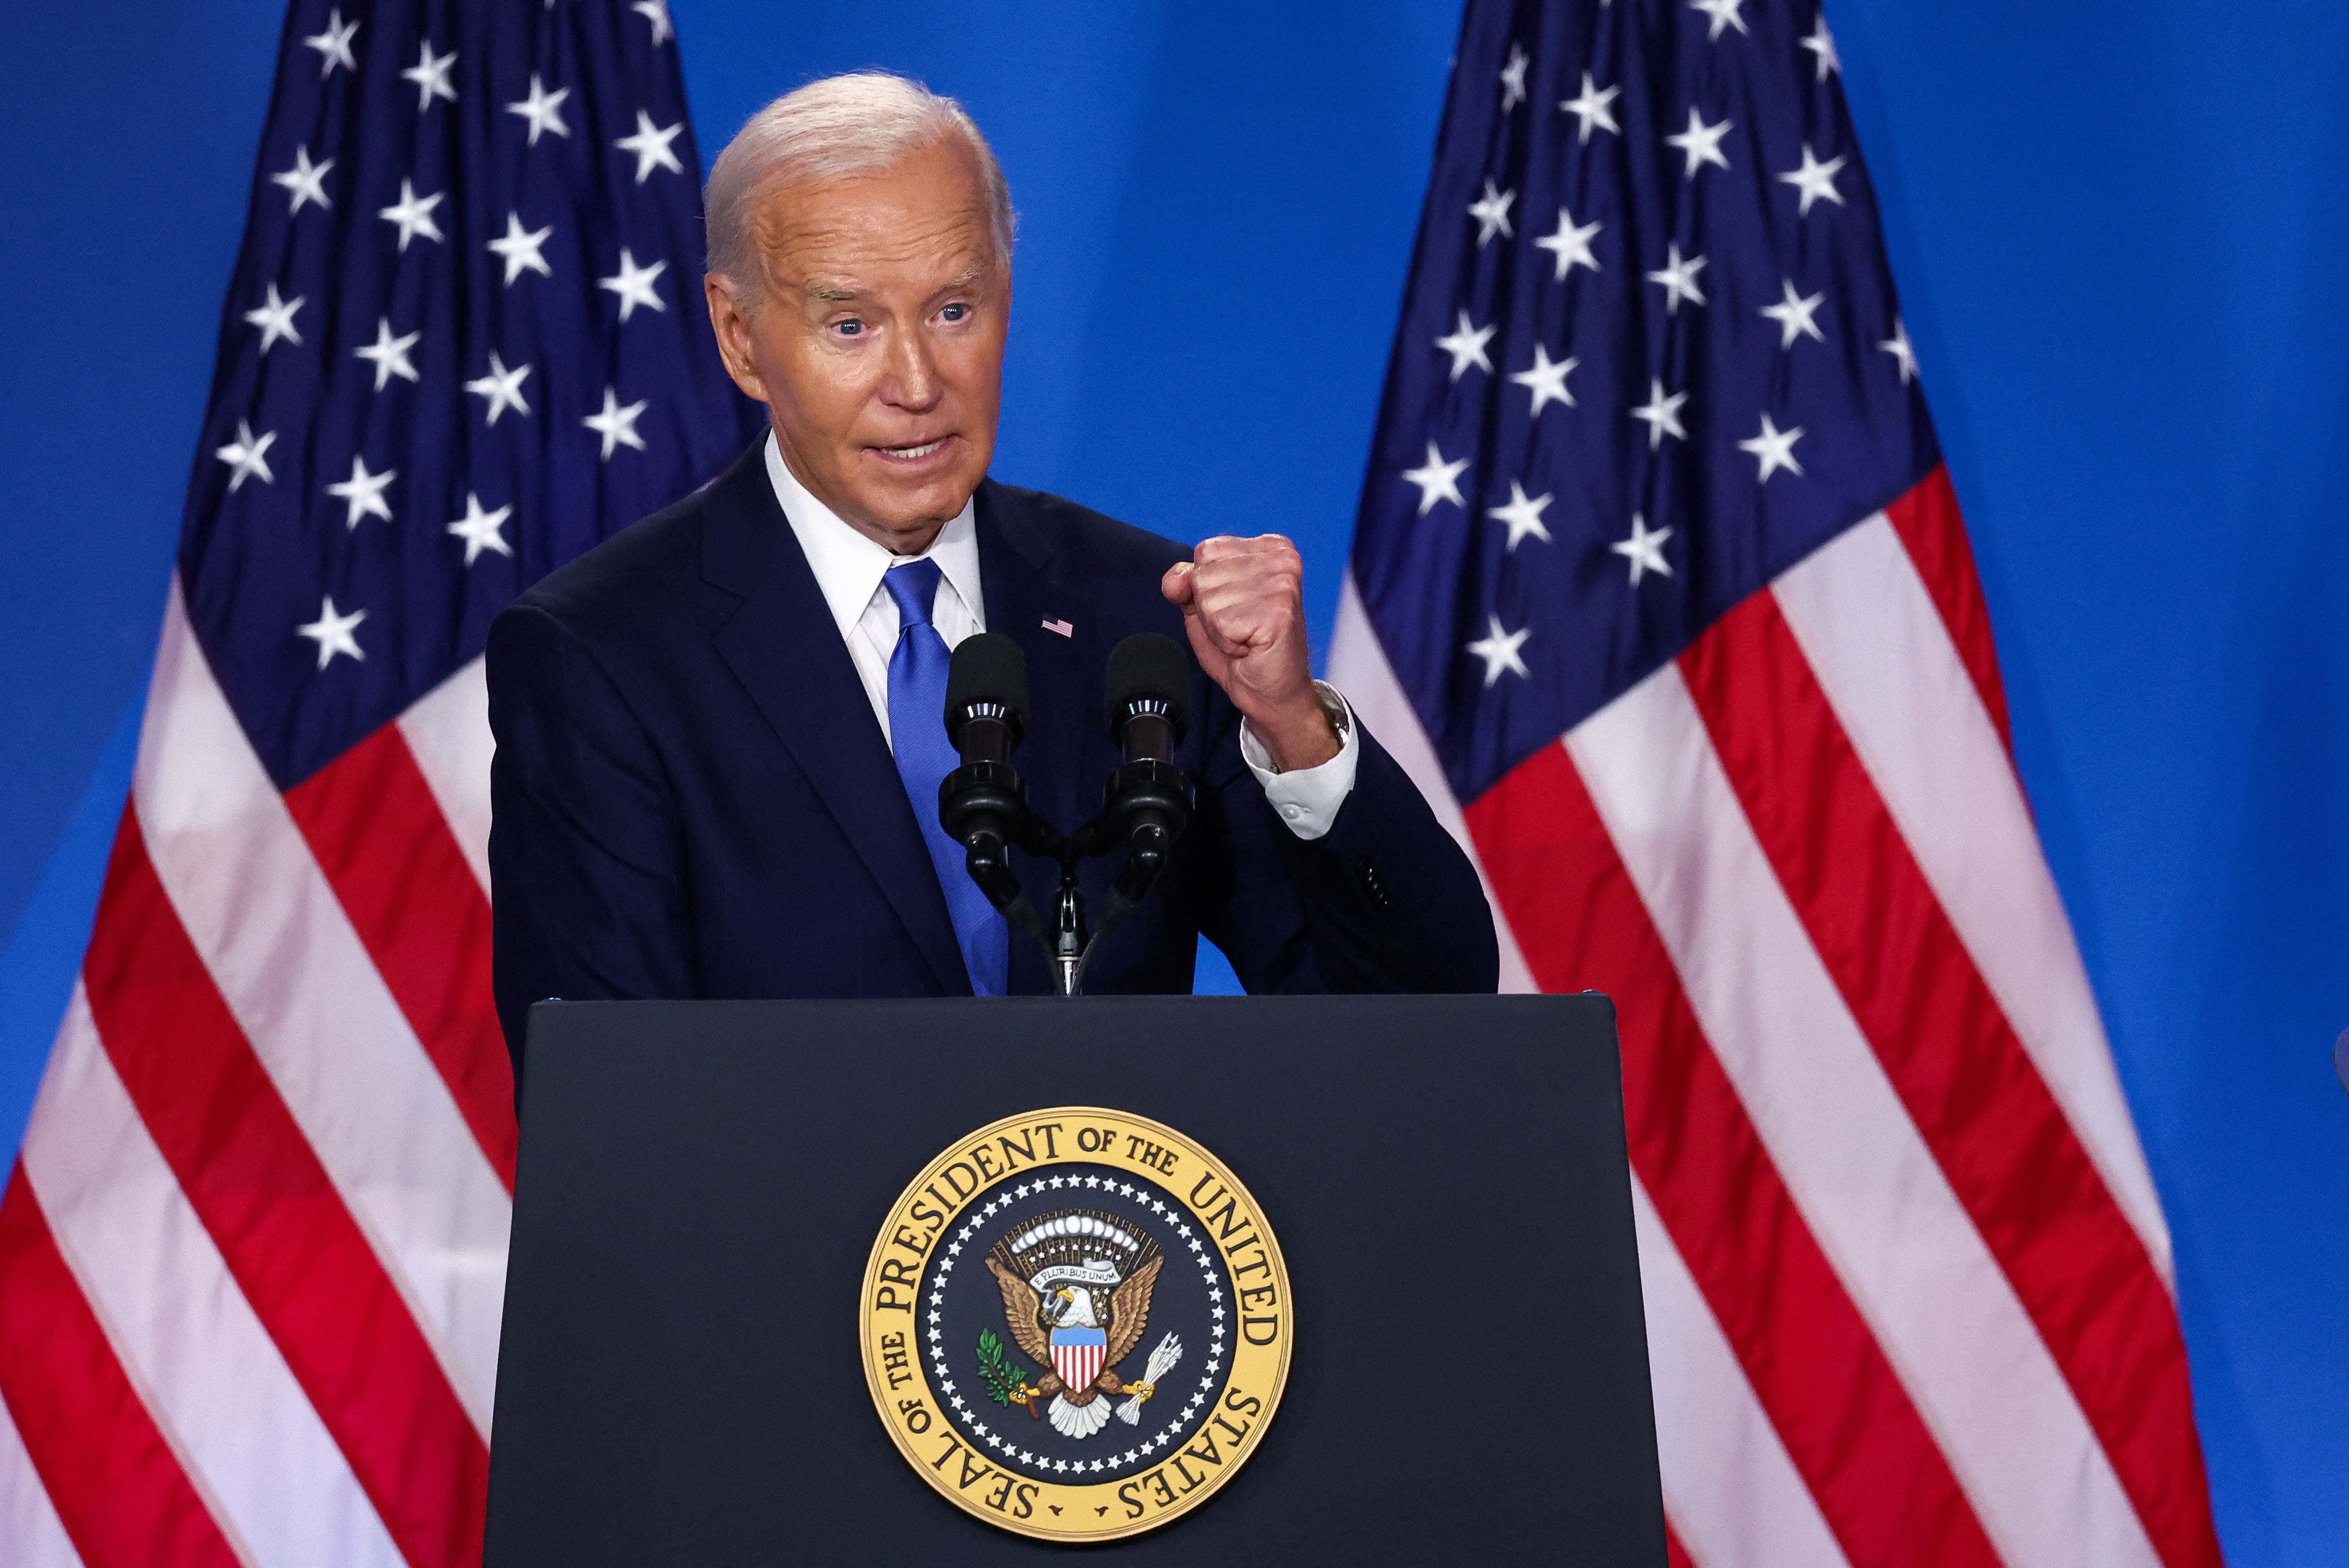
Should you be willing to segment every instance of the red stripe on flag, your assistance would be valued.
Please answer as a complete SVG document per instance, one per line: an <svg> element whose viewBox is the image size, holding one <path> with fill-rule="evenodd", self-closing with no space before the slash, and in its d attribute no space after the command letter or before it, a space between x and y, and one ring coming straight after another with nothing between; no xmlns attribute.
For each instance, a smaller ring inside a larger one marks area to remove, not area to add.
<svg viewBox="0 0 2349 1568"><path fill-rule="evenodd" d="M387 724L285 796L287 805L373 962L510 1194L513 1189L517 1133L511 1061L494 1009L492 987L492 912L398 725Z"/></svg>
<svg viewBox="0 0 2349 1568"><path fill-rule="evenodd" d="M237 1558L129 1380L57 1246L20 1163L0 1198L0 1274L8 1284L0 1295L0 1392L67 1537L88 1568L145 1568L159 1563L183 1568L237 1568Z"/></svg>
<svg viewBox="0 0 2349 1568"><path fill-rule="evenodd" d="M2012 752L2011 729L1992 629L1971 545L1945 466L1940 466L1885 511L1915 565L2001 738Z"/></svg>
<svg viewBox="0 0 2349 1568"><path fill-rule="evenodd" d="M489 1455L413 1317L277 1093L183 930L155 872L134 810L124 814L84 969L95 1026L129 1094L191 1206L408 1561L418 1568L480 1563Z"/></svg>
<svg viewBox="0 0 2349 1568"><path fill-rule="evenodd" d="M1765 591L1741 603L1680 657L1682 675L1754 832L1821 958L1935 1158L2047 1343L2164 1561L2175 1568L2220 1562L2193 1419L2184 1347L2168 1295L2137 1232L2129 1225L1978 971L1883 803L1773 596Z"/></svg>
<svg viewBox="0 0 2349 1568"><path fill-rule="evenodd" d="M1630 1159L1792 1459L1854 1568L1922 1562L1994 1568L2000 1561L1929 1429L1805 1222L1700 1027L1675 970L1572 762L1561 746L1539 751L1465 810L1466 819L1506 918L1544 991L1603 990L1617 1001Z"/></svg>

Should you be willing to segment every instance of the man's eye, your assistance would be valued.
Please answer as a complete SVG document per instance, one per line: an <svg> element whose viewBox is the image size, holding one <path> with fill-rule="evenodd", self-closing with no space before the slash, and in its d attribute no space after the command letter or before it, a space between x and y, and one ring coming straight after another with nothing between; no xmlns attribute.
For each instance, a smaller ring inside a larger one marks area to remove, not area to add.
<svg viewBox="0 0 2349 1568"><path fill-rule="evenodd" d="M966 318L969 313L969 306L958 303L947 305L940 313L942 319L951 322L957 322Z"/></svg>
<svg viewBox="0 0 2349 1568"><path fill-rule="evenodd" d="M864 330L864 324L854 320L847 320L837 324L837 331L843 336L854 336L861 335Z"/></svg>

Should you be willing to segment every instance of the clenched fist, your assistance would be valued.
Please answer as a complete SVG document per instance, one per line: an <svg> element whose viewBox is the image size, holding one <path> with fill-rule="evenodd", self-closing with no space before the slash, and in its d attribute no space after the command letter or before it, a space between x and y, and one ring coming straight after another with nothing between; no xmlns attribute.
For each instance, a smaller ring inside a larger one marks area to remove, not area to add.
<svg viewBox="0 0 2349 1568"><path fill-rule="evenodd" d="M1192 561L1171 566L1162 581L1163 594L1184 611L1189 640L1200 665L1231 699L1284 773L1318 766L1338 756L1341 741L1313 688L1301 595L1302 561L1290 540L1270 534L1249 539L1218 536L1197 544Z"/></svg>

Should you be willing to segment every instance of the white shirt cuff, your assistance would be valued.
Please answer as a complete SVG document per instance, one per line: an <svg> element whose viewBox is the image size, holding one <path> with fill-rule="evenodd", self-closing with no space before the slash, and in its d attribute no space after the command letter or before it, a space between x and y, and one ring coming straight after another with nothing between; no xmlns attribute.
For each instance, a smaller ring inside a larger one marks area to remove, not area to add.
<svg viewBox="0 0 2349 1568"><path fill-rule="evenodd" d="M1326 682L1315 681L1315 692L1340 732L1341 747L1336 758L1316 767L1285 772L1276 769L1268 751L1246 719L1241 726L1242 756L1282 820L1299 840L1311 841L1326 836L1355 784L1360 749L1358 726L1343 696Z"/></svg>

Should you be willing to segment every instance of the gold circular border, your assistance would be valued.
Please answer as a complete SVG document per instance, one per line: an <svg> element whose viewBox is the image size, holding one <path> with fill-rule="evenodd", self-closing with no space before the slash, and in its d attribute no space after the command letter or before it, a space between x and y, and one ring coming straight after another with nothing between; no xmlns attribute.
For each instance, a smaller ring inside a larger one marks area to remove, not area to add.
<svg viewBox="0 0 2349 1568"><path fill-rule="evenodd" d="M1055 1107L1000 1119L953 1142L911 1181L889 1210L864 1271L859 1316L861 1355L875 1408L904 1458L936 1491L988 1524L1040 1540L1078 1544L1122 1539L1161 1526L1206 1501L1252 1456L1276 1413L1288 1374L1295 1324L1289 1282L1277 1240L1252 1194L1221 1161L1187 1136L1149 1118L1099 1107ZM1218 1237L1164 1171L1130 1152L1117 1157L1074 1147L1078 1132L1104 1129L1198 1163L1234 1197L1254 1233L1268 1264L1275 1301L1264 1305L1277 1329L1273 1345L1255 1346L1246 1336L1238 1274L1230 1253L1222 1254L1235 1288L1231 1366L1206 1424L1182 1450L1126 1478L1076 1485L1042 1480L994 1466L957 1431L929 1381L918 1303L936 1245L972 1199L1014 1174L1061 1165L1131 1163L1148 1183L1176 1200L1214 1246ZM913 1208L952 1166L1009 1131L1040 1133L1048 1124L1068 1130L1070 1148L1047 1139L1048 1151L986 1181L941 1215L934 1231L913 1217ZM884 1279L891 1245L911 1252L898 1233L910 1228L924 1237L906 1301L891 1299L906 1285L902 1263ZM1220 1463L1189 1453L1205 1433L1216 1437ZM1080 1512L1105 1522L1098 1528L1063 1527L1039 1520L1079 1518ZM1201 1474L1182 1491L1185 1458L1197 1459ZM905 1313L902 1329L878 1317L883 1311ZM1260 1408L1244 1410L1232 1400L1260 1400ZM961 1485L974 1460L985 1469ZM1235 1440L1228 1429L1237 1418L1243 1435ZM1116 1519L1092 1512L1105 1504ZM1262 1383L1242 1385L1262 1371Z"/></svg>

